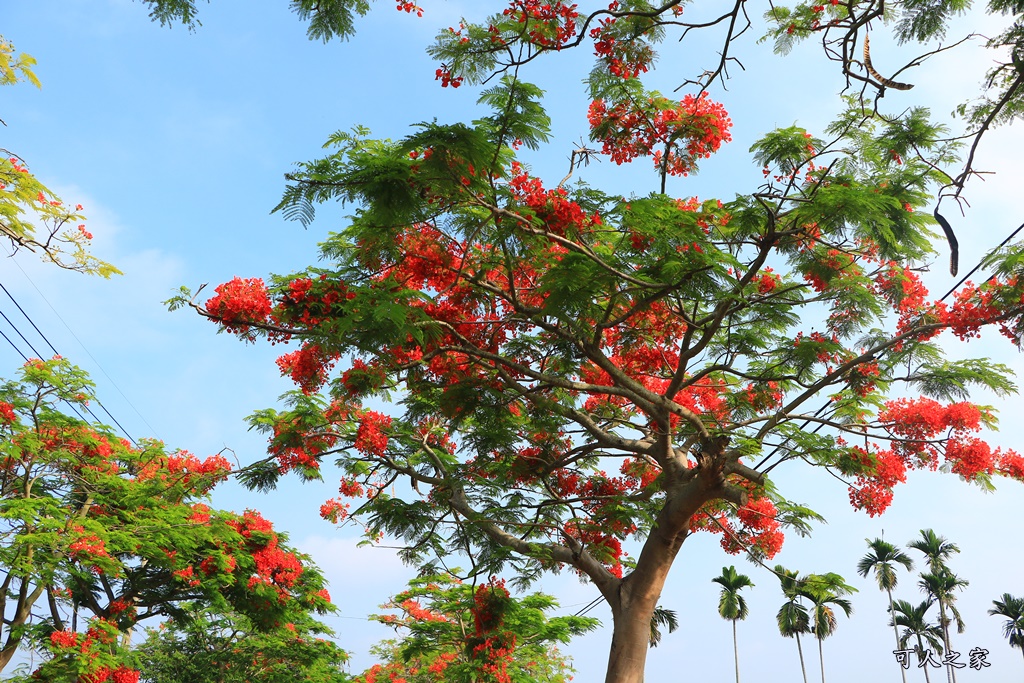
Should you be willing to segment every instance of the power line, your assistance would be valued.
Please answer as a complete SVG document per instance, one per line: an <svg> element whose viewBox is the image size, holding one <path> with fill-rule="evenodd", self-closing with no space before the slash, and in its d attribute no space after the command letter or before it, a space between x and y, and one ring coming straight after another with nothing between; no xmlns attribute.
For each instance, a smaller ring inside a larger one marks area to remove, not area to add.
<svg viewBox="0 0 1024 683"><path fill-rule="evenodd" d="M580 610L574 615L578 617L583 616L589 612L597 606L600 602L604 600L603 595L600 595Z"/></svg>
<svg viewBox="0 0 1024 683"><path fill-rule="evenodd" d="M0 336L2 336L23 359L23 360L27 362L28 358L1 329L0 332Z"/></svg>
<svg viewBox="0 0 1024 683"><path fill-rule="evenodd" d="M116 382L93 355L40 289L16 259L12 258L11 260L18 268L57 318L63 325L99 370L148 429L151 435L158 438L157 430L153 428L142 414L124 393Z"/></svg>
<svg viewBox="0 0 1024 683"><path fill-rule="evenodd" d="M0 287L40 336L49 346L55 355L61 356L54 346L10 293L1 282ZM123 433L124 433L133 444L138 445L134 438L132 437L102 403L97 396L93 397L97 404ZM97 417L86 406L86 408L95 419Z"/></svg>
<svg viewBox="0 0 1024 683"><path fill-rule="evenodd" d="M0 311L0 316L2 316L14 330L36 354L37 357L41 356L32 346L17 327L12 323L2 311ZM0 334L23 359L27 363L29 359L23 351L0 329ZM72 411L84 422L88 420L80 413L74 404L67 402Z"/></svg>
<svg viewBox="0 0 1024 683"><path fill-rule="evenodd" d="M62 356L55 347L1 282L0 287L25 318L50 348L56 356ZM93 399L96 403L110 419L133 444L138 445L135 440L94 394ZM43 355L39 352L2 310L0 315L10 325L37 357L41 359ZM92 417L94 421L99 422L97 416L90 410L88 406L83 404L84 410ZM84 416L80 413L74 405L66 401L79 418L86 421ZM24 354L18 349L20 355L25 358Z"/></svg>

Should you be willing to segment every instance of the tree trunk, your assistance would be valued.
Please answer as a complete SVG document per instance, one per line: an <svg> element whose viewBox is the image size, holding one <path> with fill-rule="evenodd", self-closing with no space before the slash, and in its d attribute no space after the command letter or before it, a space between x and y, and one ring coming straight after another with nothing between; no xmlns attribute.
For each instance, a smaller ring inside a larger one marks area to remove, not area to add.
<svg viewBox="0 0 1024 683"><path fill-rule="evenodd" d="M690 520L706 502L716 499L725 499L739 506L747 502L747 494L741 487L724 483L728 474L738 472L754 481L761 476L726 457L724 452L728 444L728 438L708 439L704 442L700 460L695 472L691 471L680 484L672 486L638 557L634 570L621 580L596 582L611 607L613 619L613 632L605 683L643 683L645 663L649 647L651 622L664 585L675 558L690 531Z"/></svg>
<svg viewBox="0 0 1024 683"><path fill-rule="evenodd" d="M924 653L923 642L920 635L917 636L918 642L918 648L919 664ZM926 663L923 667L926 680L926 683L930 683L930 676L929 676L927 664Z"/></svg>
<svg viewBox="0 0 1024 683"><path fill-rule="evenodd" d="M740 683L739 661L738 656L737 629L736 619L733 619L732 621L734 644L734 654L736 678L736 683Z"/></svg>
<svg viewBox="0 0 1024 683"><path fill-rule="evenodd" d="M623 600L628 604L616 613L612 610L611 650L608 654L608 670L604 679L605 683L643 683L643 673L647 658L647 649L650 645L650 621L654 613L656 598L653 602L645 599Z"/></svg>
<svg viewBox="0 0 1024 683"><path fill-rule="evenodd" d="M808 681L802 649L799 633L796 633L795 636L798 648L800 662L803 678L804 683L808 683Z"/></svg>
<svg viewBox="0 0 1024 683"><path fill-rule="evenodd" d="M42 583L30 592L28 578L20 577L21 583L18 595L18 600L14 615L8 622L4 614L4 617L8 627L7 637L2 649L0 649L0 670L4 669L14 657L22 643L22 635L18 635L20 627L27 623L31 615L31 609L45 589Z"/></svg>
<svg viewBox="0 0 1024 683"><path fill-rule="evenodd" d="M685 485L676 495L671 497L657 517L654 527L644 544L633 571L615 585L613 591L603 594L613 610L613 634L605 683L643 683L644 669L649 646L651 622L669 572L677 554L689 532L689 520L704 503L717 496L707 494L715 486L699 478Z"/></svg>
<svg viewBox="0 0 1024 683"><path fill-rule="evenodd" d="M895 618L894 603L892 598L891 589L887 588L886 590L888 595L890 611L889 611L893 624L894 634L896 641L897 649L902 649L900 642L897 625L896 626ZM906 671L901 665L901 674L903 683L907 682Z"/></svg>
<svg viewBox="0 0 1024 683"><path fill-rule="evenodd" d="M825 675L823 655L823 639L818 636L819 658L821 674L821 679L822 683L825 683Z"/></svg>
<svg viewBox="0 0 1024 683"><path fill-rule="evenodd" d="M946 616L945 608L943 599L939 598L938 602L940 610L940 618L944 641L946 656L951 651L948 628L948 624ZM947 666L947 683L955 683L955 676L953 672L954 667L950 666Z"/></svg>

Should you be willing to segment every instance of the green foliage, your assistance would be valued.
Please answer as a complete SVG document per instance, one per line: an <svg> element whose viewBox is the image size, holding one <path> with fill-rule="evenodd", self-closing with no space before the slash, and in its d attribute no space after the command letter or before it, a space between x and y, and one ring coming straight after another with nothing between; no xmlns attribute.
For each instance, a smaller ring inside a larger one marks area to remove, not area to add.
<svg viewBox="0 0 1024 683"><path fill-rule="evenodd" d="M202 460L182 450L168 455L159 441L143 441L136 447L104 428L64 413L64 405L81 410L94 396L86 374L59 357L49 361L31 360L22 370L20 379L0 385L0 573L10 596L3 606L6 644L0 655L0 669L22 648L31 647L46 655L39 674L49 681L67 681L136 667L124 636L140 622L156 617L187 621L191 611L205 609L239 615L255 628L267 630L286 620L310 619L309 613L331 611L322 575L255 511L239 515L209 508L208 492L230 474L230 464L219 455Z"/></svg>
<svg viewBox="0 0 1024 683"><path fill-rule="evenodd" d="M994 600L992 609L988 610L988 614L992 616L1001 616L1007 618L1003 625L1003 633L1011 647L1019 648L1024 652L1024 598L1019 598L1005 592L999 600Z"/></svg>
<svg viewBox="0 0 1024 683"><path fill-rule="evenodd" d="M24 80L41 89L41 83L31 68L38 62L31 56L23 53L16 54L13 44L0 36L0 85L12 85Z"/></svg>
<svg viewBox="0 0 1024 683"><path fill-rule="evenodd" d="M899 4L900 17L896 26L896 36L902 44L911 41L923 42L934 39L944 39L951 17L963 14L970 6L969 0L905 0Z"/></svg>
<svg viewBox="0 0 1024 683"><path fill-rule="evenodd" d="M516 683L568 683L574 670L556 646L598 627L597 619L574 616L550 617L546 613L559 607L553 597L538 592L513 598L502 587L503 581L477 586L463 582L450 573L417 577L411 581L408 588L382 607L399 613L375 615L374 619L395 628L398 638L379 643L372 651L381 661L354 679L355 683L378 680L385 676L404 679L410 683L431 683L441 679L454 683L471 683L500 680ZM493 657L484 656L498 641L504 645ZM500 669L506 677L495 677Z"/></svg>
<svg viewBox="0 0 1024 683"><path fill-rule="evenodd" d="M345 40L355 32L354 23L355 16L364 16L370 9L369 0L289 0L289 6L301 20L309 23L307 34L311 40L322 40L326 42L336 37ZM150 7L150 18L164 26L171 26L176 23L181 23L191 31L202 25L197 18L196 0L140 0Z"/></svg>
<svg viewBox="0 0 1024 683"><path fill-rule="evenodd" d="M41 253L42 258L63 268L106 277L121 273L117 268L95 257L87 251L91 237L81 222L85 220L80 204L71 209L29 171L25 162L11 151L0 148L0 195L0 237L10 242L16 252L19 248ZM0 35L0 86L12 85L24 80L38 87L42 86L32 69L37 61L29 55L17 53L13 44Z"/></svg>
<svg viewBox="0 0 1024 683"><path fill-rule="evenodd" d="M301 609L285 616L288 620L269 630L260 630L243 615L200 609L196 606L187 606L188 617L147 630L147 639L134 650L145 683L248 683L253 680L262 683L342 683L351 680L342 668L348 655L327 638L332 635L329 629Z"/></svg>
<svg viewBox="0 0 1024 683"><path fill-rule="evenodd" d="M802 579L798 594L811 603L810 625L809 630L820 641L834 634L838 624L834 607L839 607L848 618L853 614L852 603L843 596L857 592L857 589L845 583L843 577L835 573L811 574Z"/></svg>
<svg viewBox="0 0 1024 683"><path fill-rule="evenodd" d="M916 606L905 600L896 600L893 604L894 613L891 621L895 626L903 628L899 641L900 647L906 647L913 637L917 642L914 648L919 656L923 656L926 649L931 649L941 656L944 651L944 645L942 637L942 629L936 624L929 624L927 620L927 613L934 601L929 598ZM923 647L926 642L929 648Z"/></svg>
<svg viewBox="0 0 1024 683"><path fill-rule="evenodd" d="M718 609L720 615L723 619L735 621L745 619L749 611L745 599L738 593L741 589L755 586L747 575L738 574L734 566L724 567L721 575L712 579L712 582L717 583L722 587Z"/></svg>
<svg viewBox="0 0 1024 683"><path fill-rule="evenodd" d="M661 642L663 637L663 633L662 629L667 629L668 633L671 633L678 629L679 624L676 611L663 608L659 606L655 609L651 620L649 646L653 648L658 646Z"/></svg>

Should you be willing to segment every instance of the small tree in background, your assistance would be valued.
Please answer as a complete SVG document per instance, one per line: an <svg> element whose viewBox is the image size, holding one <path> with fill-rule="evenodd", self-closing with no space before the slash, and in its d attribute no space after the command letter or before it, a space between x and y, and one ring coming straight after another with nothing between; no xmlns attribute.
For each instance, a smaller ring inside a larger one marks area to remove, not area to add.
<svg viewBox="0 0 1024 683"><path fill-rule="evenodd" d="M394 627L400 637L378 644L373 651L382 660L354 680L359 683L388 680L404 680L410 683L434 683L441 680L453 683L566 683L572 678L570 662L557 650L557 645L568 643L572 637L590 631L598 625L597 619L576 616L550 617L545 613L559 606L553 597L538 593L517 597L511 596L501 580L493 579L477 586L462 582L449 574L415 578L407 589L383 606L400 613L374 616L377 621Z"/></svg>
<svg viewBox="0 0 1024 683"><path fill-rule="evenodd" d="M734 566L724 567L721 575L712 579L713 582L722 586L718 610L721 617L732 622L735 666L737 683L740 681L738 647L736 625L738 620L744 620L748 614L748 608L744 597L739 594L740 590L754 585L748 576L737 573Z"/></svg>
<svg viewBox="0 0 1024 683"><path fill-rule="evenodd" d="M947 652L953 651L949 634L949 624L955 620L958 632L963 634L965 625L955 604L956 592L968 586L968 581L957 577L947 565L947 559L960 552L958 547L943 537L938 535L930 528L920 531L921 538L911 541L907 546L921 552L927 559L929 571L920 575L919 588L938 603L940 614L940 624L943 634L943 641ZM947 668L947 676L954 683L956 679L956 668L951 666Z"/></svg>
<svg viewBox="0 0 1024 683"><path fill-rule="evenodd" d="M270 629L257 629L250 619L238 613L225 613L186 606L187 617L148 629L146 640L133 651L144 682L153 683L343 683L351 679L342 669L348 655L325 637L332 635L330 630L313 618L306 609L293 609L281 617L288 620Z"/></svg>
<svg viewBox="0 0 1024 683"><path fill-rule="evenodd" d="M782 636L795 638L797 645L803 679L804 683L808 681L800 638L800 634L812 632L810 614L801 600L802 596L800 591L802 583L797 571L788 570L781 565L775 565L773 572L779 578L783 594L786 599L776 615L777 625Z"/></svg>
<svg viewBox="0 0 1024 683"><path fill-rule="evenodd" d="M871 551L860 560L857 567L858 572L863 578L873 571L880 590L884 590L888 596L890 621L895 610L891 591L898 586L898 579L894 565L899 564L909 571L913 571L913 561L897 547L879 538L867 542ZM893 622L894 633L898 648L900 637ZM906 672L901 669L904 682L906 681Z"/></svg>
<svg viewBox="0 0 1024 683"><path fill-rule="evenodd" d="M994 607L988 611L989 615L1006 617L1003 628L1003 632L1011 647L1020 648L1024 655L1024 598L1019 598L1005 592L1000 599L993 601Z"/></svg>
<svg viewBox="0 0 1024 683"><path fill-rule="evenodd" d="M903 633L899 636L898 645L899 649L905 649L911 638L915 638L914 650L917 655L919 663L924 662L927 649L934 649L939 656L944 652L943 639L943 631L939 625L927 623L927 613L934 601L929 598L916 606L906 600L897 600L893 603L892 626L904 628ZM930 683L930 676L928 672L929 664L922 665L927 683ZM925 649L925 641L929 647Z"/></svg>
<svg viewBox="0 0 1024 683"><path fill-rule="evenodd" d="M810 618L810 630L818 641L822 683L825 683L823 651L823 640L834 634L838 624L834 608L840 608L848 618L853 612L852 603L843 596L856 592L856 589L848 585L840 575L832 573L822 575L814 574L806 576L801 582L799 593L811 603Z"/></svg>
<svg viewBox="0 0 1024 683"><path fill-rule="evenodd" d="M272 629L299 614L332 610L320 572L292 548L257 511L239 515L209 508L207 495L231 470L229 462L219 454L202 460L184 451L166 453L161 443L147 440L136 447L105 429L64 413L64 408L83 408L92 397L92 386L84 373L60 358L30 361L22 368L20 380L0 384L0 583L5 594L0 669L9 664L18 650L28 646L44 652L48 658L34 675L53 681L102 681L112 676L116 683L131 683L139 676L134 657L128 650L128 636L139 622L153 618L187 619L191 610L235 611L259 629Z"/></svg>

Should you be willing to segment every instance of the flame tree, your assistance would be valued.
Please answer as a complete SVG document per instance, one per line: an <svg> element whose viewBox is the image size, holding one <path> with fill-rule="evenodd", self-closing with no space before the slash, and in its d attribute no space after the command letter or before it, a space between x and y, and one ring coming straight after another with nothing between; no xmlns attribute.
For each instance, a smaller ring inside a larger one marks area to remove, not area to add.
<svg viewBox="0 0 1024 683"><path fill-rule="evenodd" d="M248 484L269 489L285 472L316 480L329 459L341 469L340 497L324 503L322 515L337 522L356 516L373 539L385 534L405 541L404 558L431 571L449 553L466 553L479 574L510 567L527 580L568 566L593 583L611 606L614 624L607 681L642 681L652 615L674 560L690 533L719 533L725 550L771 557L781 548L784 527L803 532L818 515L792 500L768 477L811 466L848 480L850 503L872 515L883 513L909 469L941 469L986 486L995 475L1024 479L1024 459L979 438L993 414L966 399L975 385L1005 394L1014 390L1007 368L981 359L947 361L938 339L943 333L967 341L990 327L1020 345L1024 292L1018 248L1010 246L990 257L994 277L981 286L967 285L949 302L930 297L914 267L932 254L929 205L935 192L960 193L965 178L943 171L960 163L957 146L921 107L886 117L855 96L838 119L817 134L795 126L769 132L751 148L765 181L729 199L676 198L665 193L667 176L688 174L730 139L730 116L704 87L722 76L727 57L678 102L646 89L639 77L653 62L653 44L683 23L681 3L618 2L585 16L569 5L515 0L501 14L442 32L432 54L446 60L436 75L442 86L456 86L502 72L479 97L490 113L470 123L424 123L400 141L372 139L364 128L331 136L329 156L299 165L278 209L309 223L319 202L340 200L356 207L348 225L322 242L320 265L269 280L235 277L202 303L185 290L170 305L189 305L241 339L297 343L277 364L298 385L281 408L258 411L251 424L270 433L270 457L246 470ZM599 64L589 77L591 138L618 164L649 157L661 177L661 193L627 197L585 185L547 185L516 159L519 148L539 149L549 141L541 91L516 75L534 58L579 44L592 37ZM881 11L879 2L833 3L769 12L779 48L820 32L828 50L846 49ZM898 36L922 40L942 33L957 7L907 4ZM1013 115L1019 83L1000 66L1007 96L975 111L984 129ZM908 85L881 77L847 58L842 64L847 77L881 89ZM743 2L722 18L733 41Z"/></svg>
<svg viewBox="0 0 1024 683"><path fill-rule="evenodd" d="M259 631L282 630L286 622L312 619L312 613L332 610L320 571L291 549L265 518L251 509L241 516L209 507L207 494L230 475L230 463L220 454L202 459L183 451L167 453L159 442L145 440L136 446L97 426L65 413L69 408L80 410L92 397L91 384L83 372L57 357L51 361L31 360L23 367L20 379L0 385L0 584L2 588L3 634L0 669L10 664L19 650L31 647L45 654L45 661L32 675L33 679L90 683L137 683L140 673L129 647L129 636L138 623L154 617L188 621L194 611L239 612Z"/></svg>

